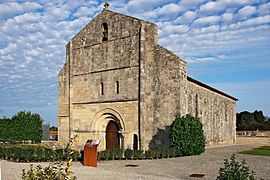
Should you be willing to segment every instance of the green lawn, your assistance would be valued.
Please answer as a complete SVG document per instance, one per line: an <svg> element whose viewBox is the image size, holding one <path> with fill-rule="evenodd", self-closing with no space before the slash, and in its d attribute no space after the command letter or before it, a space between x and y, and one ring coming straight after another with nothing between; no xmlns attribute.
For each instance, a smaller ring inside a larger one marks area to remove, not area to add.
<svg viewBox="0 0 270 180"><path fill-rule="evenodd" d="M251 150L243 151L239 153L241 154L245 154L254 155L269 156L270 156L270 146L264 146Z"/></svg>

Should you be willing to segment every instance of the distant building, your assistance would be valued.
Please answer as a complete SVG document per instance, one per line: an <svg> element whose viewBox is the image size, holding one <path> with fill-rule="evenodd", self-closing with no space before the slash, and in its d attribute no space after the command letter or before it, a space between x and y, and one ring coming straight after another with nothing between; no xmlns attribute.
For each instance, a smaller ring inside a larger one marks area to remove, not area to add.
<svg viewBox="0 0 270 180"><path fill-rule="evenodd" d="M49 136L49 140L53 140L57 141L58 139L58 131L56 130L49 130L48 134Z"/></svg>
<svg viewBox="0 0 270 180"><path fill-rule="evenodd" d="M235 142L236 130L236 103L237 99L231 96L187 76L186 71L186 62L170 51L158 44L158 32L157 25L152 23L111 11L106 8L99 14L77 34L71 40L66 46L66 63L60 72L58 78L58 115L59 141L64 144L68 142L70 137L78 136L76 143L77 148L82 148L88 139L102 140L98 150L121 148L145 149L168 146L168 128L177 113L182 115L191 114L200 118L203 124L207 145L231 144Z"/></svg>

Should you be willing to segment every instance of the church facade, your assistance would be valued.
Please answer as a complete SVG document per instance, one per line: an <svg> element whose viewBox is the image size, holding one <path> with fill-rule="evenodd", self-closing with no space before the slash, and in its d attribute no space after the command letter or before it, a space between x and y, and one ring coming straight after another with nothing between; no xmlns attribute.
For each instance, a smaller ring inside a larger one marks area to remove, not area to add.
<svg viewBox="0 0 270 180"><path fill-rule="evenodd" d="M76 34L66 46L66 62L58 76L58 120L59 142L66 145L71 137L77 137L75 145L78 149L82 148L88 139L101 140L98 150L121 148L126 148L146 150L150 148L165 147L169 145L168 127L172 122L176 114L184 115L189 114L199 117L202 122L206 139L207 145L231 144L235 142L236 126L236 103L237 99L227 94L187 76L186 69L187 63L170 51L158 44L158 30L156 25L152 23L111 11L106 8L80 31Z"/></svg>

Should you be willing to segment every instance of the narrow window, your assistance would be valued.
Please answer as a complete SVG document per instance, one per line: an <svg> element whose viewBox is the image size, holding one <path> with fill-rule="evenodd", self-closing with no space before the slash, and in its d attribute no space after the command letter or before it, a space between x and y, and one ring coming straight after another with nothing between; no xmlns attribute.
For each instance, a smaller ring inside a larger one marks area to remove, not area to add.
<svg viewBox="0 0 270 180"><path fill-rule="evenodd" d="M104 86L102 82L100 84L100 94L103 95L104 95Z"/></svg>
<svg viewBox="0 0 270 180"><path fill-rule="evenodd" d="M199 113L199 109L198 104L199 106L198 101L198 95L196 93L196 101L195 99L196 103L195 101L196 110L195 108L196 114L195 116L198 117Z"/></svg>
<svg viewBox="0 0 270 180"><path fill-rule="evenodd" d="M116 94L119 94L119 81L116 81Z"/></svg>
<svg viewBox="0 0 270 180"><path fill-rule="evenodd" d="M133 150L138 150L138 137L135 133L134 135L133 140Z"/></svg>
<svg viewBox="0 0 270 180"><path fill-rule="evenodd" d="M103 36L102 41L108 41L108 27L107 23L103 23L102 25L103 29Z"/></svg>
<svg viewBox="0 0 270 180"><path fill-rule="evenodd" d="M227 104L225 102L225 121L227 121Z"/></svg>

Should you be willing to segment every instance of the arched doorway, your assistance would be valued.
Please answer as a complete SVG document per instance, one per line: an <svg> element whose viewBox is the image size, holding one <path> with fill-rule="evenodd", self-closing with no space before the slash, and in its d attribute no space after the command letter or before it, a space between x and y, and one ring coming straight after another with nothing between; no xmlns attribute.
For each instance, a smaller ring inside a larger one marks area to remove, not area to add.
<svg viewBox="0 0 270 180"><path fill-rule="evenodd" d="M118 126L115 122L111 120L108 124L106 128L106 148L107 150L118 149L119 147L119 136L118 132L119 130Z"/></svg>

